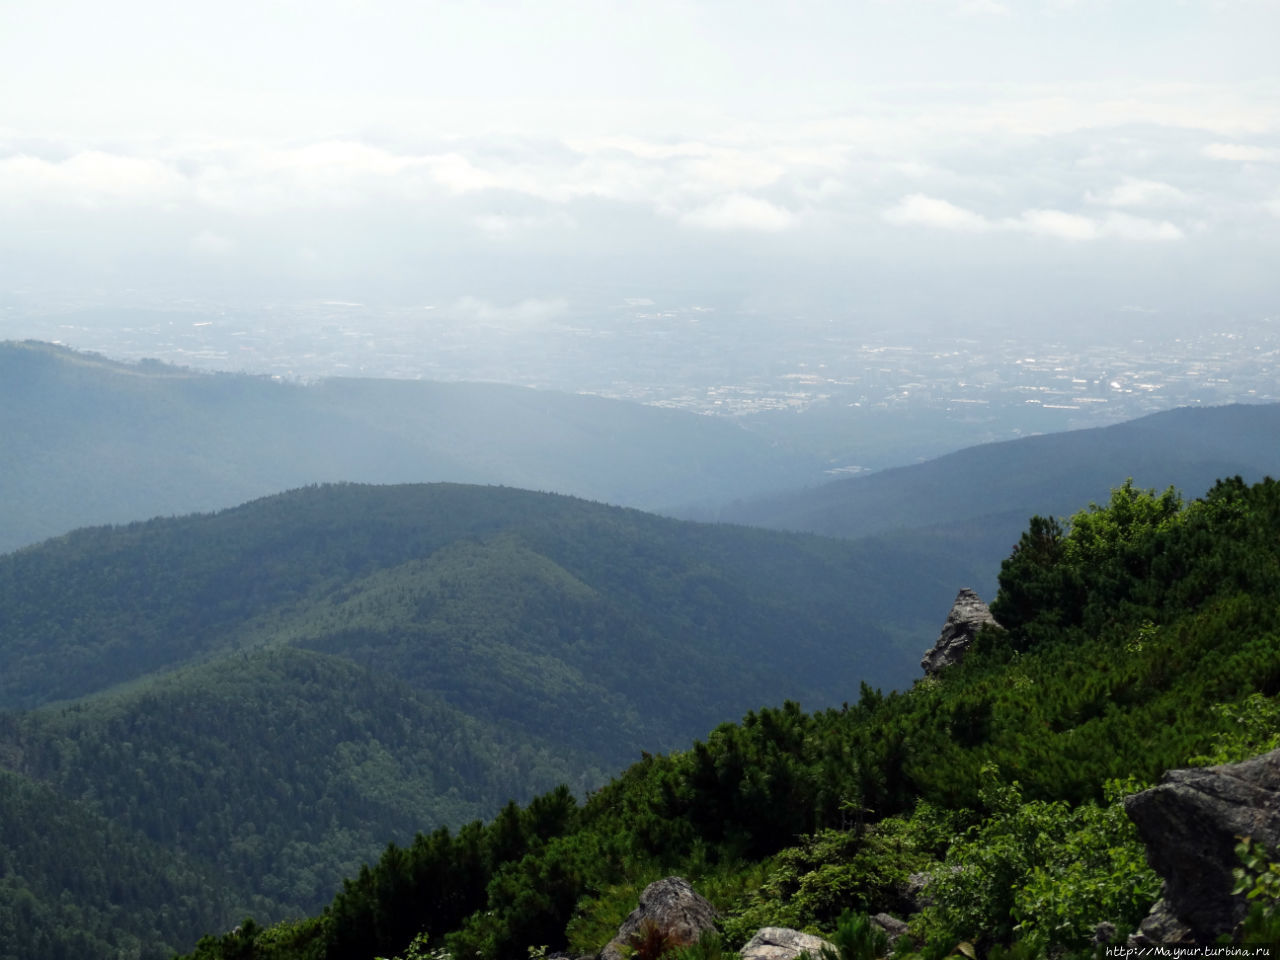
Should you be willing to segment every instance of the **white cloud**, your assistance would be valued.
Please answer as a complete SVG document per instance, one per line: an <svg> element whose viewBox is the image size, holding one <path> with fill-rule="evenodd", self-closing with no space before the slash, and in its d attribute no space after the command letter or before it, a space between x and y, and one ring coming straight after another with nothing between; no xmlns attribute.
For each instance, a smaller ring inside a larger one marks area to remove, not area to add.
<svg viewBox="0 0 1280 960"><path fill-rule="evenodd" d="M882 216L888 222L899 225L920 225L960 231L981 231L991 229L993 225L985 218L980 215L944 200L917 193L903 198L897 205L885 211Z"/></svg>
<svg viewBox="0 0 1280 960"><path fill-rule="evenodd" d="M1100 224L1101 233L1105 236L1138 241L1169 241L1182 239L1185 235L1183 230L1168 220L1153 220L1120 213L1109 214Z"/></svg>
<svg viewBox="0 0 1280 960"><path fill-rule="evenodd" d="M214 259L224 257L234 252L237 246L233 240L209 230L203 230L190 239L190 246L193 253L200 258Z"/></svg>
<svg viewBox="0 0 1280 960"><path fill-rule="evenodd" d="M484 169L457 151L428 158L425 162L435 180L451 192L459 194L501 189L510 189L525 192L536 192L536 184L527 177L511 170L500 173Z"/></svg>
<svg viewBox="0 0 1280 960"><path fill-rule="evenodd" d="M681 222L689 226L706 230L735 232L740 231L777 232L792 227L796 221L795 215L783 208L755 197L741 194L733 194L693 210L680 217Z"/></svg>
<svg viewBox="0 0 1280 960"><path fill-rule="evenodd" d="M1052 209L1034 209L1025 211L1015 220L1006 223L1011 229L1020 229L1035 234L1075 241L1097 239L1102 233L1098 223L1086 217Z"/></svg>
<svg viewBox="0 0 1280 960"><path fill-rule="evenodd" d="M1011 11L1007 4L991 0L960 0L956 11L965 16L1008 16Z"/></svg>
<svg viewBox="0 0 1280 960"><path fill-rule="evenodd" d="M1159 181L1127 177L1124 181L1109 190L1099 193L1089 192L1086 197L1090 202L1115 207L1139 207L1174 206L1186 204L1190 199L1183 191L1169 184Z"/></svg>
<svg viewBox="0 0 1280 960"><path fill-rule="evenodd" d="M1215 159L1247 163L1280 162L1280 148L1270 148L1244 144L1222 143L1215 143L1207 146L1202 150L1205 155Z"/></svg>
<svg viewBox="0 0 1280 960"><path fill-rule="evenodd" d="M1015 217L992 219L944 200L920 194L912 194L881 214L886 221L901 226L921 226L954 231L975 232L1021 232L1071 241L1088 241L1106 238L1140 241L1174 240L1184 237L1182 230L1169 221L1156 221L1121 213L1112 213L1100 219L1056 209L1033 208L1024 211Z"/></svg>
<svg viewBox="0 0 1280 960"><path fill-rule="evenodd" d="M500 213L483 214L474 218L475 225L483 233L491 237L501 239L513 238L528 232L572 228L576 225L574 219L563 212L557 211L549 215L516 215Z"/></svg>
<svg viewBox="0 0 1280 960"><path fill-rule="evenodd" d="M43 200L93 205L131 201L136 198L169 194L184 187L183 178L162 161L154 158L141 158L95 150L82 150L58 162L20 154L0 159L0 197L32 201Z"/></svg>
<svg viewBox="0 0 1280 960"><path fill-rule="evenodd" d="M1111 213L1099 219L1054 209L1035 209L1022 212L1018 217L1001 221L1002 228L1073 241L1088 241L1106 238L1134 241L1165 241L1182 239L1185 235L1181 229L1167 220L1158 221L1120 213Z"/></svg>

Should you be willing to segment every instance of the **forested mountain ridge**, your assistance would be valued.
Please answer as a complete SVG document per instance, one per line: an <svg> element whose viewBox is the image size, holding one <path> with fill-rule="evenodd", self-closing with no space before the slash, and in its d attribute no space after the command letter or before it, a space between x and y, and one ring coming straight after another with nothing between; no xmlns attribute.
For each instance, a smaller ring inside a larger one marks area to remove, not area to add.
<svg viewBox="0 0 1280 960"><path fill-rule="evenodd" d="M856 705L807 715L794 704L749 713L740 724L723 724L690 750L643 759L580 805L565 791L553 792L488 824L424 835L351 878L324 914L306 921L206 938L191 956L200 960L366 960L444 947L453 957L518 958L545 947L593 954L610 938L646 883L673 872L687 876L719 908L722 946L704 944L684 957L705 957L739 947L759 926L802 926L837 937L844 957L875 957L862 915L886 911L910 922L901 956L1092 956L1097 927L1120 943L1155 899L1160 885L1118 800L1173 767L1235 760L1280 744L1280 485L1270 479L1251 487L1236 478L1193 502L1124 485L1101 507L1075 514L1067 523L1035 516L1005 563L992 611L1004 628L985 631L962 663L897 694L864 688ZM926 900L911 892L909 876L929 876Z"/></svg>
<svg viewBox="0 0 1280 960"><path fill-rule="evenodd" d="M82 530L0 557L0 706L0 767L59 800L46 812L107 824L141 852L139 867L166 877L166 856L190 868L169 882L175 898L203 898L203 912L185 913L189 938L252 913L262 920L317 910L354 869L393 840L407 844L415 831L492 816L510 798L524 801L563 782L580 795L644 750L669 750L753 706L794 698L816 707L846 700L865 682L897 687L914 674L920 635L939 615L918 605L921 590L945 610L955 569L945 561L819 537L678 521L572 498L505 488L439 484L387 487L348 484L300 489L215 513ZM31 873L32 908L7 949L20 956L102 955L136 941L143 957L165 957L182 936L135 906L128 885L86 892L81 927L68 921L54 890ZM31 827L0 854L16 876L27 876L50 856L74 865L80 852L60 847L57 826L36 827L44 807L26 806Z"/></svg>
<svg viewBox="0 0 1280 960"><path fill-rule="evenodd" d="M367 643L371 620L381 630L413 623L429 632L440 617L480 641L492 637L484 622L494 612L531 622L501 625L506 639L521 645L551 624L565 656L599 676L612 669L595 655L623 644L638 657L732 655L743 662L738 697L762 694L777 672L752 667L752 658L786 641L791 675L832 701L859 678L895 684L905 677L915 651L891 647L878 623L901 615L902 592L884 574L884 550L816 537L675 521L632 510L514 489L442 484L383 487L352 484L301 489L217 513L82 530L0 558L0 707L25 707L81 696L196 658L285 635L303 644ZM577 616L576 626L558 620L562 612ZM831 661L839 661L843 675L832 676ZM372 619L356 611L376 605Z"/></svg>
<svg viewBox="0 0 1280 960"><path fill-rule="evenodd" d="M150 361L129 365L39 342L0 342L0 469L0 552L80 527L222 508L309 483L349 481L400 483L438 480L503 484L566 493L649 509L785 489L821 477L820 464L799 455L780 456L774 445L728 420L614 400L495 384L339 379L305 385L259 376L201 373Z"/></svg>
<svg viewBox="0 0 1280 960"><path fill-rule="evenodd" d="M1108 427L1068 431L970 447L922 463L897 467L757 500L730 504L703 518L851 538L874 536L919 553L942 549L967 572L952 582L968 584L987 597L996 591L995 572L1033 514L1069 515L1087 503L1104 501L1119 478L1131 477L1139 486L1172 487L1188 495L1208 488L1219 477L1239 475L1251 482L1280 474L1280 403L1174 409Z"/></svg>
<svg viewBox="0 0 1280 960"><path fill-rule="evenodd" d="M1280 432L1280 403L1179 408L1106 427L1067 431L969 447L925 462L831 482L820 486L728 506L716 516L725 521L855 538L980 521L1001 527L1011 544L1033 513L1067 515L1087 502L1104 500L1119 478L1130 477L1141 486L1170 486L1189 492L1207 489L1217 478L1239 475L1252 480L1280 473L1280 449L1273 440Z"/></svg>

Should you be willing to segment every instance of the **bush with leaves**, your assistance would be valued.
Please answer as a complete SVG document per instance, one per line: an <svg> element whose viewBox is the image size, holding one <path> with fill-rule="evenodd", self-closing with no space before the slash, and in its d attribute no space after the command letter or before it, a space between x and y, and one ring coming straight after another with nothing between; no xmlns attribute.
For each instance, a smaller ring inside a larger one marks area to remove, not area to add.
<svg viewBox="0 0 1280 960"><path fill-rule="evenodd" d="M1019 920L1017 931L1022 938L1037 934L1053 946L1082 946L1089 942L1095 925L1104 921L1115 923L1118 929L1135 927L1159 896L1160 879L1147 863L1145 853L1134 826L1123 808L1123 797L1143 788L1134 781L1112 781L1105 784L1105 805L1083 804L1070 811L1060 843L1046 854L1046 862L1035 867L1015 896L1014 914Z"/></svg>
<svg viewBox="0 0 1280 960"><path fill-rule="evenodd" d="M1280 701L1256 692L1238 702L1220 704L1213 709L1223 724L1223 729L1214 735L1214 743L1208 753L1191 757L1189 762L1194 765L1213 765L1237 762L1280 747Z"/></svg>
<svg viewBox="0 0 1280 960"><path fill-rule="evenodd" d="M723 938L720 933L714 930L706 930L696 942L687 946L678 948L672 952L671 957L675 960L738 960L738 954L725 950Z"/></svg>
<svg viewBox="0 0 1280 960"><path fill-rule="evenodd" d="M415 936L403 953L389 960L453 960L452 956L446 949L438 947L432 948L427 933L423 932ZM378 957L374 960L388 960L387 958Z"/></svg>
<svg viewBox="0 0 1280 960"><path fill-rule="evenodd" d="M1055 947L1086 947L1093 927L1101 921L1135 925L1158 896L1159 879L1147 864L1134 827L1125 814L1120 798L1140 787L1131 781L1107 784L1107 805L1083 804L1074 809L1064 802L1023 801L1018 783L1002 783L995 767L983 768L982 800L991 814L952 846L941 866L934 871L928 890L935 903L924 910L917 925L929 941L970 940L988 946L1033 937Z"/></svg>
<svg viewBox="0 0 1280 960"><path fill-rule="evenodd" d="M886 955L889 948L888 935L871 921L867 915L846 911L841 917L829 940L835 946L822 946L821 951L822 960L875 960Z"/></svg>
<svg viewBox="0 0 1280 960"><path fill-rule="evenodd" d="M1233 870L1234 885L1232 892L1237 895L1243 893L1253 905L1242 926L1240 939L1247 944L1280 944L1280 863L1272 861L1265 846L1245 836L1234 849L1242 865Z"/></svg>
<svg viewBox="0 0 1280 960"><path fill-rule="evenodd" d="M727 916L723 924L727 941L741 945L763 926L782 926L815 931L832 923L849 910L898 912L907 909L901 895L910 874L927 869L945 850L958 829L962 815L921 801L910 817L890 817L864 830L825 830L807 837L798 845L780 852L770 863L768 875L756 891Z"/></svg>

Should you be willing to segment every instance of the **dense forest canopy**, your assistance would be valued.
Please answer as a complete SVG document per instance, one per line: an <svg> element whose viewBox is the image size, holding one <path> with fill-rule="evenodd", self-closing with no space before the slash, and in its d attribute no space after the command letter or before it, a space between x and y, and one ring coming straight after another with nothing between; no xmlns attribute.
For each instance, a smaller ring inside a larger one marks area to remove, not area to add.
<svg viewBox="0 0 1280 960"><path fill-rule="evenodd" d="M594 953L607 941L645 883L672 872L688 876L721 909L724 948L737 948L759 926L780 923L832 932L846 910L907 912L903 888L909 873L932 872L933 903L909 917L918 948L928 957L948 955L962 942L996 952L1012 942L1027 956L1045 950L1088 951L1093 924L1109 920L1121 935L1142 917L1159 887L1117 799L1175 766L1237 759L1276 744L1280 727L1274 696L1280 688L1280 482L1247 485L1237 478L1220 482L1198 501L1122 485L1109 501L1065 520L1035 517L1001 570L1001 592L991 607L1006 628L985 631L962 665L887 696L865 685L856 704L809 714L794 704L751 712L740 723L722 725L689 750L645 758L581 803L562 789L482 824L424 834L353 876L321 916L269 929L252 928L202 941L192 958L367 958L404 953L414 941L443 946L455 957L516 958L537 947Z"/></svg>
<svg viewBox="0 0 1280 960"><path fill-rule="evenodd" d="M524 803L564 782L578 798L646 751L682 750L716 724L791 697L813 708L842 703L863 683L905 686L953 590L949 563L870 544L678 521L575 499L504 488L440 484L397 487L314 486L217 513L82 530L0 558L0 704L0 765L51 799L24 807L26 828L0 855L33 892L29 922L15 924L15 954L28 956L39 930L41 957L127 951L135 939L146 958L163 957L251 913L262 923L316 912L390 841L407 846L416 832L490 819L511 799ZM77 920L68 920L57 885L41 885L54 858L73 870L83 851L61 846L57 817L110 825L177 902L199 904L160 921L132 895L155 884L105 884L85 889ZM918 602L922 589L938 598L932 611Z"/></svg>

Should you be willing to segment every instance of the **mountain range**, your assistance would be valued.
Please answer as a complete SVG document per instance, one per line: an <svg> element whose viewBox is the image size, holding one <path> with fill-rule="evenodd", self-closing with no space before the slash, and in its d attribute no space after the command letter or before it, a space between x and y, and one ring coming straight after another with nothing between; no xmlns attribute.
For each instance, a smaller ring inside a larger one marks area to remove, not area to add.
<svg viewBox="0 0 1280 960"><path fill-rule="evenodd" d="M655 511L781 490L822 477L817 460L794 453L782 456L776 443L745 430L737 421L621 401L495 384L351 379L338 378L305 384L241 374L206 374L151 361L126 364L40 342L0 342L0 486L6 502L0 516L0 552L84 526L217 509L319 481L393 483L439 481L504 484L568 494Z"/></svg>
<svg viewBox="0 0 1280 960"><path fill-rule="evenodd" d="M155 363L124 365L42 344L0 344L1 489L0 554L0 779L6 818L0 837L0 957L168 956L249 913L266 922L317 910L389 842L490 817L526 818L512 806L563 783L584 797L642 752L685 751L695 738L747 712L795 701L815 710L877 703L875 689L904 689L960 585L994 596L999 568L1035 514L1070 515L1132 476L1138 485L1198 492L1221 475L1257 480L1280 467L1278 404L1177 410L1110 427L969 448L933 461L803 489L817 468L727 422L607 401L487 385L333 381L303 386L254 377L197 374ZM438 473L647 502L722 521L699 524L558 494L462 483L315 484L315 480L420 478ZM144 518L223 505L303 481L309 485L210 513ZM881 754L849 759L871 790ZM973 703L946 707L968 724Z"/></svg>
<svg viewBox="0 0 1280 960"><path fill-rule="evenodd" d="M683 749L699 734L758 706L793 699L819 709L856 697L862 685L901 687L916 673L920 642L944 611L953 573L949 565L875 545L731 526L696 524L557 495L466 485L348 486L313 486L215 513L80 530L0 557L0 761L23 796L46 796L23 807L32 824L0 852L34 897L29 926L72 955L77 942L53 931L75 931L102 949L123 949L123 937L143 937L146 956L162 956L201 931L228 926L245 911L267 920L317 909L340 883L391 840L407 841L415 830L463 824L564 782L581 795L644 751ZM131 886L110 882L84 893L81 912L68 917L47 859L77 865L84 857L45 816L92 826L131 845L151 888L188 905L183 926L135 907ZM931 612L917 600L922 593L940 598Z"/></svg>

